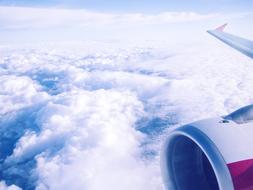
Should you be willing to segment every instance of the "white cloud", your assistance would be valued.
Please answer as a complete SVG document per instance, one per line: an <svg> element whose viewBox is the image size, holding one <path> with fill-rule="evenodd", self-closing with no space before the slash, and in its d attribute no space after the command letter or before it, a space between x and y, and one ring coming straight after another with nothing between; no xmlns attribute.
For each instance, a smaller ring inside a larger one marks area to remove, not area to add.
<svg viewBox="0 0 253 190"><path fill-rule="evenodd" d="M20 29L58 27L80 27L108 25L114 26L121 25L121 26L135 24L133 25L162 24L171 23L186 22L204 20L213 18L219 16L216 14L200 14L192 12L164 12L156 14L131 13L126 14L104 13L94 12L86 10L56 9L50 8L46 9L40 8L6 7L0 7L0 23L2 29Z"/></svg>
<svg viewBox="0 0 253 190"><path fill-rule="evenodd" d="M4 75L0 76L0 105L2 108L0 111L0 115L3 115L13 111L25 108L30 106L31 105L39 103L46 100L48 97L46 93L42 92L40 86L32 81L29 77L23 76L19 77L14 75Z"/></svg>
<svg viewBox="0 0 253 190"><path fill-rule="evenodd" d="M22 190L20 188L14 185L7 186L5 183L6 182L0 181L0 190Z"/></svg>
<svg viewBox="0 0 253 190"><path fill-rule="evenodd" d="M244 32L243 36L250 36L252 32L249 30L245 20L252 21L252 13L235 13L231 14L219 13L200 13L187 11L177 12L143 13L116 13L92 11L83 9L68 9L46 8L12 7L8 7L0 6L0 44L36 42L49 41L79 41L83 40L96 41L130 41L144 41L151 40L175 42L178 43L187 41L189 42L205 40L205 31L223 23L228 22L234 27L233 31L239 30Z"/></svg>
<svg viewBox="0 0 253 190"><path fill-rule="evenodd" d="M16 49L9 46L0 48L0 71L3 75L0 79L0 92L5 98L0 107L0 140L0 149L5 151L0 153L1 180L24 188L30 187L40 190L49 189L56 190L60 189L115 190L155 190L163 188L160 171L159 160L159 154L162 141L167 132L166 128L183 124L195 120L218 115L222 115L239 107L253 102L252 97L253 91L252 87L253 75L252 61L233 50L220 45L214 41L215 45L173 46L166 44L161 45L153 44L149 46L145 45L139 47L112 43L63 43L37 47L33 46ZM7 187L3 181L0 186Z"/></svg>

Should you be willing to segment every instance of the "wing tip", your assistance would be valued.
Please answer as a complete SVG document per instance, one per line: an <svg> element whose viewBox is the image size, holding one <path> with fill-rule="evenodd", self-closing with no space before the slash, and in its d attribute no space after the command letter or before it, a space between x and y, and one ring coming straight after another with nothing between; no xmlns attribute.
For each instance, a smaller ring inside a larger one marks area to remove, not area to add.
<svg viewBox="0 0 253 190"><path fill-rule="evenodd" d="M224 31L224 30L228 24L226 23L220 26L215 29L217 31Z"/></svg>

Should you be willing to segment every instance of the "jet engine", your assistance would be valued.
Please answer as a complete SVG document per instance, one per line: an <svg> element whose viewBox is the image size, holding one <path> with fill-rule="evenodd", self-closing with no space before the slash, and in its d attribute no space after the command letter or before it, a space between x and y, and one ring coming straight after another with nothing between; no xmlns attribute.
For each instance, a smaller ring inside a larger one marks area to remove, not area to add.
<svg viewBox="0 0 253 190"><path fill-rule="evenodd" d="M177 128L169 133L161 153L161 166L164 183L167 190L253 190L253 104L240 109L226 116L209 119L196 122Z"/></svg>

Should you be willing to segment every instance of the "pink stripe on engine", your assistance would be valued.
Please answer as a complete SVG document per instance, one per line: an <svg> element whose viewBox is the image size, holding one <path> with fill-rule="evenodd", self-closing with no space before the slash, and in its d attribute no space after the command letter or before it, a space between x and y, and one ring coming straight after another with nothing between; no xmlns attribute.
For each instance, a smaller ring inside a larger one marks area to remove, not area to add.
<svg viewBox="0 0 253 190"><path fill-rule="evenodd" d="M228 164L229 171L230 171L234 186L235 190L253 190L253 159L249 159L251 160L246 160Z"/></svg>

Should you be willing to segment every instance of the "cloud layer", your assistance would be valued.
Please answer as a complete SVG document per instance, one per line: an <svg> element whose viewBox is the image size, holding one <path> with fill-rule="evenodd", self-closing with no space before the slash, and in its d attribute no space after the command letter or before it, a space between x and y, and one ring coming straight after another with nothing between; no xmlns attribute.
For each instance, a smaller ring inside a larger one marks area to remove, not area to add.
<svg viewBox="0 0 253 190"><path fill-rule="evenodd" d="M206 40L205 31L208 29L213 28L222 23L229 22L234 27L233 31L239 30L238 34L244 32L243 36L250 36L251 32L248 28L248 23L252 18L252 13L248 12L232 13L228 14L224 13L209 13L207 14L187 11L175 12L145 13L125 13L121 12L117 13L87 10L83 9L68 9L46 8L12 7L8 7L0 6L0 36L0 44L23 43L30 43L46 41L48 42L69 41L127 41L125 42L134 41L166 41L175 43L190 42L188 43L198 42Z"/></svg>
<svg viewBox="0 0 253 190"><path fill-rule="evenodd" d="M99 26L108 25L113 26L122 25L120 26L128 25L132 25L163 24L204 20L216 17L218 14L199 14L192 12L165 12L157 14L151 14L131 13L127 14L121 13L122 14L110 13L102 13L91 11L86 10L56 9L51 8L49 9L38 8L8 7L0 7L0 19L1 29L24 29L39 28L62 27L77 27L81 28L89 26Z"/></svg>
<svg viewBox="0 0 253 190"><path fill-rule="evenodd" d="M0 189L34 189L43 190L47 189L58 190L62 189L113 190L152 190L163 189L160 173L159 154L162 143L170 127L181 125L194 120L225 114L237 108L253 102L252 95L252 61L237 52L217 43L192 46L173 46L166 44L157 44L137 46L127 46L115 43L63 43L44 46L30 46L19 48L4 45L0 49L0 127L0 182Z"/></svg>

